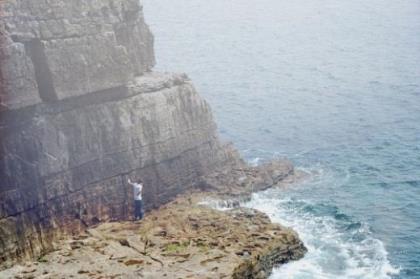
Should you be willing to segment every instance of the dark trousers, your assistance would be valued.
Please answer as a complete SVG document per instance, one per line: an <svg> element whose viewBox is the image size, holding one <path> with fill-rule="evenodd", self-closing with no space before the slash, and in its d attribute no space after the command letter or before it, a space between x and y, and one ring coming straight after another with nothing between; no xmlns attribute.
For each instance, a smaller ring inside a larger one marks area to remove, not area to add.
<svg viewBox="0 0 420 279"><path fill-rule="evenodd" d="M143 218L142 201L143 200L135 200L135 219L138 220L136 219L141 219Z"/></svg>

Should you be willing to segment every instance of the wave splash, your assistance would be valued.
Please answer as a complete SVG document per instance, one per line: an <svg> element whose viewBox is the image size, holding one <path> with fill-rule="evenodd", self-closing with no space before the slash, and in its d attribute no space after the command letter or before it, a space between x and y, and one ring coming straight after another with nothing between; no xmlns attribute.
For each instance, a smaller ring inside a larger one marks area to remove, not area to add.
<svg viewBox="0 0 420 279"><path fill-rule="evenodd" d="M344 214L335 206L324 203L315 203L311 201L292 197L282 190L271 189L264 192L254 194L250 202L243 205L266 213L273 221L296 230L307 247L308 252L303 259L296 262L292 262L275 269L270 279L290 278L299 279L303 278L326 279L340 278L345 279L378 278L387 279L399 273L399 269L392 266L389 262L384 244L378 239L374 237L368 225L361 222L352 220L351 216Z"/></svg>

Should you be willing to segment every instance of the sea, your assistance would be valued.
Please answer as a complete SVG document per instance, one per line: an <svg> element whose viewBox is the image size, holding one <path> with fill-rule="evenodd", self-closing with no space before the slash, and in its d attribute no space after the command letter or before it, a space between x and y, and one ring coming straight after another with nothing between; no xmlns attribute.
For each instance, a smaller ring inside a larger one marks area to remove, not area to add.
<svg viewBox="0 0 420 279"><path fill-rule="evenodd" d="M309 250L303 259L275 268L270 278L323 279L328 278L420 278L420 0L414 0L143 0L145 18L155 36L156 71L187 72L200 93L211 104L221 137L224 141L232 141L251 164L260 164L268 160L287 157L300 169L310 174L308 179L285 189L274 189L255 194L250 202L244 205L258 209L268 214L272 220L295 229Z"/></svg>

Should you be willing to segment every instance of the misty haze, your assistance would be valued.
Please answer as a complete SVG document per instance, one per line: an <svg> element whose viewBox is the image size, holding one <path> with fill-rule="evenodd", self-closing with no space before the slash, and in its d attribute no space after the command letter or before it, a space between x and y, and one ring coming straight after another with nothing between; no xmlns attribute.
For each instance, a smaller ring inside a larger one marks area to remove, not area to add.
<svg viewBox="0 0 420 279"><path fill-rule="evenodd" d="M299 279L420 278L420 22L420 2L416 0L391 1L379 0L359 1L205 0L1 0L0 8L0 278L290 278Z"/></svg>

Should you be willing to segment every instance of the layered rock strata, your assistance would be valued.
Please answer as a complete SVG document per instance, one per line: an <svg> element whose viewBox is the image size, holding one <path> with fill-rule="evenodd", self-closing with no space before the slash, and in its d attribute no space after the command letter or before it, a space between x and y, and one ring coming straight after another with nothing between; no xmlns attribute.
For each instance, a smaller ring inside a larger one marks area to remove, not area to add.
<svg viewBox="0 0 420 279"><path fill-rule="evenodd" d="M126 183L128 177L141 177L145 181L144 198L147 209L161 205L194 185L201 176L210 173L217 167L225 167L236 160L219 142L209 106L197 93L186 75L153 73L149 71L154 66L153 37L143 19L142 8L138 0L81 0L75 1L7 0L0 2L1 69L0 156L0 263L19 258L37 256L53 248L52 241L65 233L76 233L82 228L102 221L127 218L130 214L131 190Z"/></svg>
<svg viewBox="0 0 420 279"><path fill-rule="evenodd" d="M194 185L199 178L220 166L226 166L234 159L221 146L216 136L215 127L208 105L196 92L186 77L175 75L148 74L136 79L121 91L113 91L101 96L94 94L54 104L43 104L26 111L29 115L21 119L11 111L3 117L6 126L2 128L2 146L3 150L0 218L0 248L3 259L28 254L38 254L49 247L47 239L51 238L62 229L76 231L83 225L91 225L101 221L126 218L130 213L131 190L125 182L128 177L142 177L147 185L144 190L146 209L160 205Z"/></svg>
<svg viewBox="0 0 420 279"><path fill-rule="evenodd" d="M77 235L92 226L105 221L125 220L131 215L132 189L126 182L128 177L144 179L144 202L147 210L159 207L190 189L214 190L212 195L238 206L238 197L247 198L252 191L266 189L294 175L293 166L287 162L273 163L262 168L250 168L243 163L235 150L220 143L209 106L198 94L187 76L180 74L157 73L151 72L154 62L153 37L143 19L142 8L138 0L76 0L72 1L20 0L6 0L0 2L0 195L0 267L4 267L20 259L36 258L60 247L69 234ZM247 277L268 274L274 264L301 257L305 249L294 233L277 225L271 225L267 217L253 211L257 225L248 220L242 211L226 216L212 209L193 206L190 199L184 200L179 205L154 212L145 224L154 225L160 214L167 215L167 222L183 233L182 223L190 209L197 208L195 219L207 214L207 224L232 222L232 227L240 233L246 229L238 220L249 226L257 226L253 233L266 235L248 256L240 255L251 235L238 234L233 248L224 259L227 267L223 273ZM110 238L114 232L125 233L126 226L113 227L106 238L93 240L105 246L114 244ZM171 210L180 209L179 219L170 220ZM171 244L168 239L163 238L165 249L170 250ZM131 241L124 240L120 245L131 248ZM208 263L205 252L202 259L204 267ZM279 239L276 233L292 236ZM197 236L206 232L199 229ZM95 252L102 251L94 245ZM192 225L193 229L204 224Z"/></svg>

